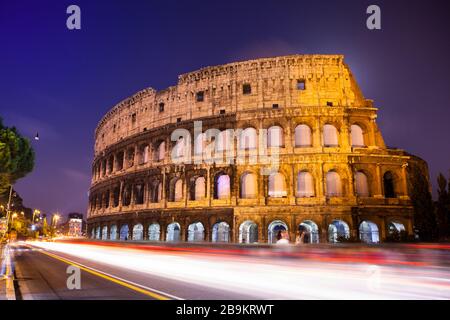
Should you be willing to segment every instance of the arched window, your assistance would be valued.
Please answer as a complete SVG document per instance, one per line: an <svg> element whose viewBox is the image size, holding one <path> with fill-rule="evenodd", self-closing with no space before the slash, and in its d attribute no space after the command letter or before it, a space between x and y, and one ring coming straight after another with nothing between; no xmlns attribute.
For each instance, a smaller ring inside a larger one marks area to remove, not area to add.
<svg viewBox="0 0 450 320"><path fill-rule="evenodd" d="M153 223L149 225L148 230L148 235L149 241L159 241L160 239L160 225L157 223Z"/></svg>
<svg viewBox="0 0 450 320"><path fill-rule="evenodd" d="M114 187L113 192L113 207L118 207L119 205L120 188L121 187L118 186Z"/></svg>
<svg viewBox="0 0 450 320"><path fill-rule="evenodd" d="M165 156L165 143L163 140L158 146L157 151L156 161L160 161L164 160Z"/></svg>
<svg viewBox="0 0 450 320"><path fill-rule="evenodd" d="M206 188L205 178L203 177L198 177L195 181L195 200L202 200L205 198Z"/></svg>
<svg viewBox="0 0 450 320"><path fill-rule="evenodd" d="M334 171L329 171L326 175L326 192L327 196L334 197L341 196L342 194L342 188L341 181L340 177L338 173Z"/></svg>
<svg viewBox="0 0 450 320"><path fill-rule="evenodd" d="M242 175L241 180L241 198L256 198L257 196L257 180L256 175L252 173L247 172Z"/></svg>
<svg viewBox="0 0 450 320"><path fill-rule="evenodd" d="M256 129L255 129L251 127L245 129L241 132L240 139L240 149L247 150L256 149L257 147L257 134Z"/></svg>
<svg viewBox="0 0 450 320"><path fill-rule="evenodd" d="M297 180L297 191L296 196L299 197L314 197L315 195L314 181L313 177L311 173L304 171L302 171L298 173Z"/></svg>
<svg viewBox="0 0 450 320"><path fill-rule="evenodd" d="M367 177L363 172L359 171L355 173L355 187L357 196L362 197L368 197L369 195L369 189Z"/></svg>
<svg viewBox="0 0 450 320"><path fill-rule="evenodd" d="M273 173L269 176L268 181L268 193L269 197L279 198L281 197L285 197L287 196L286 183L284 175L278 172L279 173Z"/></svg>
<svg viewBox="0 0 450 320"><path fill-rule="evenodd" d="M197 155L202 155L205 150L206 144L205 134L204 133L200 133L195 139L194 148L194 154Z"/></svg>
<svg viewBox="0 0 450 320"><path fill-rule="evenodd" d="M149 146L147 145L142 145L139 150L139 164L144 164L148 162L149 154Z"/></svg>
<svg viewBox="0 0 450 320"><path fill-rule="evenodd" d="M396 195L394 185L394 178L393 174L389 171L383 175L383 181L385 198L396 198Z"/></svg>
<svg viewBox="0 0 450 320"><path fill-rule="evenodd" d="M131 202L131 186L130 184L126 184L123 189L122 198L122 205L125 206L129 206Z"/></svg>
<svg viewBox="0 0 450 320"><path fill-rule="evenodd" d="M127 150L126 157L127 168L134 166L135 153L135 149L134 148L130 148Z"/></svg>
<svg viewBox="0 0 450 320"><path fill-rule="evenodd" d="M299 230L301 237L303 234L303 243L319 243L319 230L317 224L310 220L307 220L302 222L299 226L298 230Z"/></svg>
<svg viewBox="0 0 450 320"><path fill-rule="evenodd" d="M150 202L153 203L157 203L161 201L162 195L162 183L158 181L160 180L155 180L151 182L150 182L149 186L150 190Z"/></svg>
<svg viewBox="0 0 450 320"><path fill-rule="evenodd" d="M217 177L216 182L215 198L218 199L228 199L230 196L230 177L225 174L221 174Z"/></svg>
<svg viewBox="0 0 450 320"><path fill-rule="evenodd" d="M338 242L344 238L349 238L350 236L350 231L349 227L347 223L341 220L335 220L329 225L328 232L328 238L329 242L333 243L337 243Z"/></svg>
<svg viewBox="0 0 450 320"><path fill-rule="evenodd" d="M288 232L287 234L288 229L287 225L282 221L281 220L277 220L270 223L268 229L268 242L271 243L275 243L279 240L283 238L288 238Z"/></svg>
<svg viewBox="0 0 450 320"><path fill-rule="evenodd" d="M323 126L323 142L325 147L336 147L339 145L338 140L338 134L337 130L333 125L327 124Z"/></svg>
<svg viewBox="0 0 450 320"><path fill-rule="evenodd" d="M216 142L216 150L220 152L221 151L223 151L232 150L233 144L233 140L232 131L230 130L223 130L218 134Z"/></svg>
<svg viewBox="0 0 450 320"><path fill-rule="evenodd" d="M143 204L144 202L144 185L143 183L139 183L134 185L134 200L135 204Z"/></svg>
<svg viewBox="0 0 450 320"><path fill-rule="evenodd" d="M197 222L189 225L188 230L188 242L196 242L203 241L204 239L204 228L202 223L201 222Z"/></svg>
<svg viewBox="0 0 450 320"><path fill-rule="evenodd" d="M170 181L170 194L169 201L175 201L175 202L183 200L183 183L181 179L176 177Z"/></svg>
<svg viewBox="0 0 450 320"><path fill-rule="evenodd" d="M401 223L399 222L395 222L393 221L388 224L388 233L391 235L395 234L399 234L403 232L406 232L405 226Z"/></svg>
<svg viewBox="0 0 450 320"><path fill-rule="evenodd" d="M242 223L239 228L239 243L254 243L258 242L258 228L257 224L252 221L249 221L249 220Z"/></svg>
<svg viewBox="0 0 450 320"><path fill-rule="evenodd" d="M117 225L113 224L112 226L111 224L110 231L110 240L116 240L117 238Z"/></svg>
<svg viewBox="0 0 450 320"><path fill-rule="evenodd" d="M308 147L312 146L312 141L311 128L307 125L303 124L299 124L295 129L295 147Z"/></svg>
<svg viewBox="0 0 450 320"><path fill-rule="evenodd" d="M102 230L102 234L101 239L103 240L107 240L108 238L108 228L107 226L103 226Z"/></svg>
<svg viewBox="0 0 450 320"><path fill-rule="evenodd" d="M174 159L180 159L180 160L185 156L186 146L186 142L184 137L180 136L177 141L172 152Z"/></svg>
<svg viewBox="0 0 450 320"><path fill-rule="evenodd" d="M95 235L95 239L101 239L101 229L99 225L96 229Z"/></svg>
<svg viewBox="0 0 450 320"><path fill-rule="evenodd" d="M213 225L212 234L212 242L229 242L229 238L230 228L228 223L224 222L218 222Z"/></svg>
<svg viewBox="0 0 450 320"><path fill-rule="evenodd" d="M359 230L360 240L366 243L370 244L379 242L379 233L378 228L376 224L370 221L363 221L360 225Z"/></svg>
<svg viewBox="0 0 450 320"><path fill-rule="evenodd" d="M353 125L351 125L351 143L352 147L364 147L365 145L364 140L363 131L361 127L355 124Z"/></svg>
<svg viewBox="0 0 450 320"><path fill-rule="evenodd" d="M120 238L118 239L123 240L128 240L129 232L129 228L127 224L123 225L122 225L120 229Z"/></svg>
<svg viewBox="0 0 450 320"><path fill-rule="evenodd" d="M135 224L133 228L132 240L138 241L142 241L143 239L143 225L141 224Z"/></svg>
<svg viewBox="0 0 450 320"><path fill-rule="evenodd" d="M267 146L270 147L282 147L284 144L283 132L283 128L279 126L273 126L268 129L267 134Z"/></svg>
<svg viewBox="0 0 450 320"><path fill-rule="evenodd" d="M177 222L173 222L167 226L167 232L166 241L171 242L176 242L180 240L180 226Z"/></svg>

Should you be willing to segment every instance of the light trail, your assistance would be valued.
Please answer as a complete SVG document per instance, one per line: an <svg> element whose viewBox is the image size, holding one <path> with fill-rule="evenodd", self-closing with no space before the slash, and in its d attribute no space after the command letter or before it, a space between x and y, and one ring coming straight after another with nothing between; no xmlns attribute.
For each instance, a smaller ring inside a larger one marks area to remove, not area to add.
<svg viewBox="0 0 450 320"><path fill-rule="evenodd" d="M150 275L166 279L174 280L198 286L203 286L215 291L225 291L235 295L246 294L256 299L405 299L450 299L450 268L435 266L401 266L377 265L361 263L330 263L296 259L241 257L236 255L232 256L170 251L148 251L121 247L51 242L32 242L32 245L47 250L69 256L72 260L83 259L95 265L97 263L141 273L142 286Z"/></svg>

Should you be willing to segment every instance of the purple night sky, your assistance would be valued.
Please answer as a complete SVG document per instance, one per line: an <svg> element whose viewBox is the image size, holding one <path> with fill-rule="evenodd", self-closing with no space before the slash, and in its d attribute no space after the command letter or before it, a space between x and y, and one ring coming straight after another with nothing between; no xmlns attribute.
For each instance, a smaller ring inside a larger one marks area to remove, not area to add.
<svg viewBox="0 0 450 320"><path fill-rule="evenodd" d="M100 119L115 103L150 85L159 90L177 83L177 75L203 67L252 58L301 53L310 54L344 54L366 98L373 99L379 110L378 122L387 145L404 149L428 161L435 195L436 177L439 172L448 173L450 166L450 36L450 1L366 1L360 0L322 1L241 1L73 1L17 1L0 0L0 115L8 126L14 125L25 135L32 138L38 131L41 139L33 142L36 153L36 166L34 172L18 182L16 188L24 199L26 206L40 209L47 213L58 211L64 214L73 211L85 213L90 179L94 129ZM366 28L366 7L371 4L380 5L382 13L382 31L371 31ZM72 4L80 6L82 14L82 30L70 32L66 27L66 8Z"/></svg>

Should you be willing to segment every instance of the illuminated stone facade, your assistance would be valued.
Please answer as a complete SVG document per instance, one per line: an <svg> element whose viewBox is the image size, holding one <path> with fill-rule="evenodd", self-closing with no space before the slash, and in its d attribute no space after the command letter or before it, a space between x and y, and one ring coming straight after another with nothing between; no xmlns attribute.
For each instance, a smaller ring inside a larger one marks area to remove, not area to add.
<svg viewBox="0 0 450 320"><path fill-rule="evenodd" d="M95 132L95 154L88 212L88 232L90 236L103 239L256 242L272 242L282 234L293 242L298 230L306 235L304 242L333 242L343 237L359 238L367 242L381 242L393 229L413 234L413 214L408 189L408 165L415 165L427 170L426 163L402 150L387 148L376 123L377 111L371 100L365 99L342 55L294 55L253 60L206 68L179 76L177 85L158 92L151 88L145 89L118 104L103 117ZM195 121L201 121L202 132L232 130L230 135L202 135L200 139L194 129ZM269 174L263 168L269 168L267 156L279 152L279 168ZM190 133L192 138L180 138L172 133L177 129ZM187 161L174 161L179 144L184 146L181 156ZM224 158L224 151L232 160L230 164L215 160Z"/></svg>

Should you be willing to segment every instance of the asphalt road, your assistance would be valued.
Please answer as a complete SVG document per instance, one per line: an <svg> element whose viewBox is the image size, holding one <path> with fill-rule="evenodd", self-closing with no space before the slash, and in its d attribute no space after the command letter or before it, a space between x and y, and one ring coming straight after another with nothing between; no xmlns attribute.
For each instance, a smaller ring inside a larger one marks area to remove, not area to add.
<svg viewBox="0 0 450 320"><path fill-rule="evenodd" d="M159 246L150 246L92 243L44 243L19 244L12 247L17 283L18 299L228 299L240 300L251 299L257 300L266 299L450 299L450 247L390 250L385 248L327 249L310 247L292 252L278 248L247 250L226 250L207 248L182 248ZM81 268L81 290L68 290L66 283L68 276L66 270L70 264Z"/></svg>

